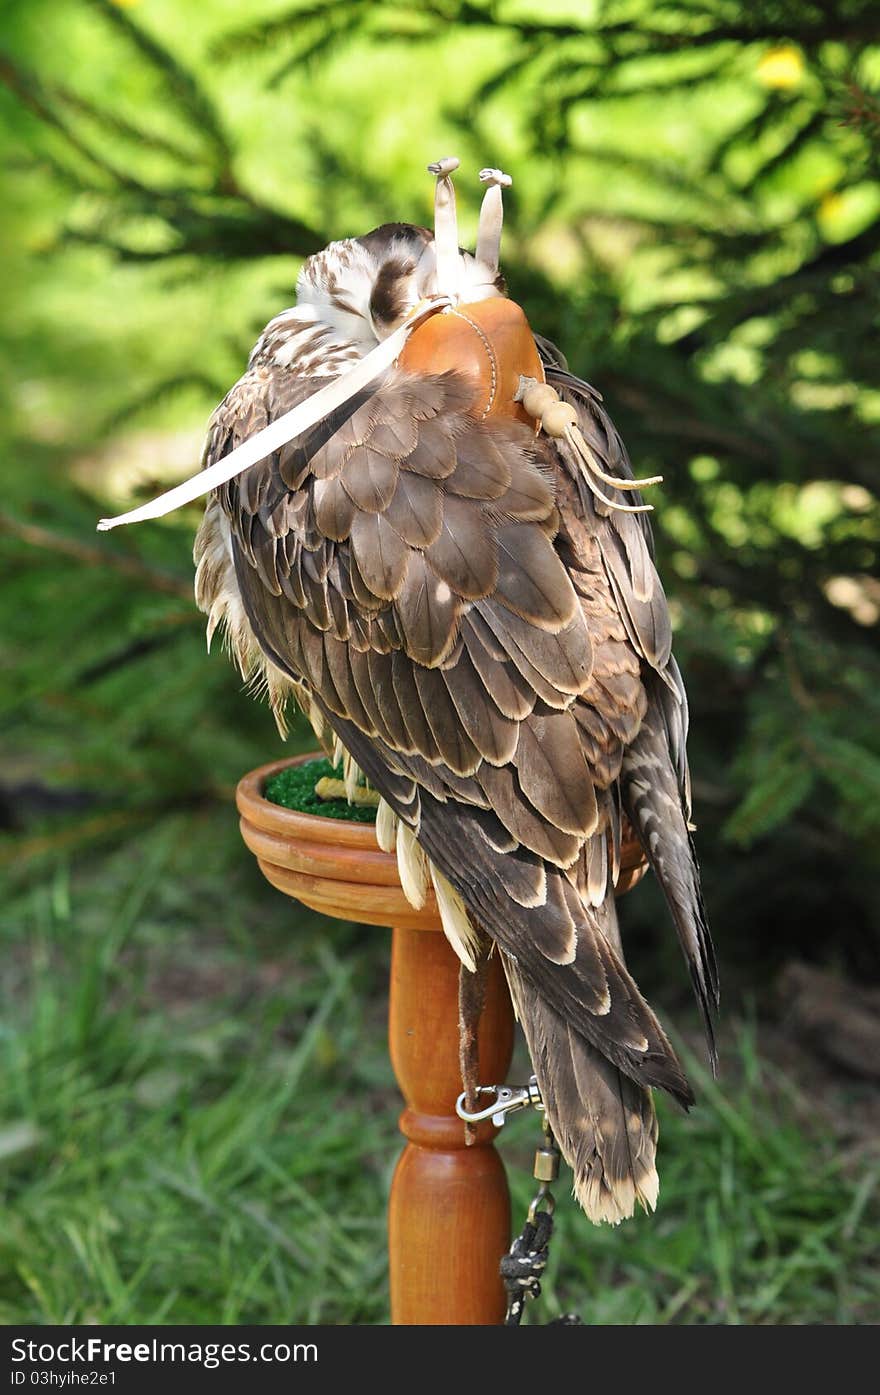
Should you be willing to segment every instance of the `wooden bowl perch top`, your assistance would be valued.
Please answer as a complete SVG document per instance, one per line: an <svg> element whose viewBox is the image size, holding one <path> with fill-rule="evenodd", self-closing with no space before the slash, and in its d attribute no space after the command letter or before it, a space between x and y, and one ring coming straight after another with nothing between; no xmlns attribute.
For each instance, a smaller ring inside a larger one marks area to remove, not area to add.
<svg viewBox="0 0 880 1395"><path fill-rule="evenodd" d="M257 858L260 869L274 887L322 914L367 924L418 929L438 928L439 916L433 890L429 892L424 908L417 912L407 900L400 885L395 856L380 850L373 822L354 822L302 812L270 802L263 793L267 780L290 765L322 759L315 754L265 765L245 776L239 784L236 796L244 842Z"/></svg>
<svg viewBox="0 0 880 1395"><path fill-rule="evenodd" d="M269 801L263 793L268 780L288 767L322 759L319 752L267 764L247 774L239 783L236 796L242 836L269 882L279 890L324 915L375 925L419 929L440 928L435 895L430 889L424 908L418 911L408 902L400 886L395 855L380 850L373 822L356 822L301 812ZM640 846L630 834L621 848L621 873L616 893L621 896L639 881L648 867Z"/></svg>

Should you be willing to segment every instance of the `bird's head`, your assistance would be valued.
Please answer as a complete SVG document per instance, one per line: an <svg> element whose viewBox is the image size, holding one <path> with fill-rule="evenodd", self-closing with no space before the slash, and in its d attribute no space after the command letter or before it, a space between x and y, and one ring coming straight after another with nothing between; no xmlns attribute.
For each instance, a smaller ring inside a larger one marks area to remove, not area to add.
<svg viewBox="0 0 880 1395"><path fill-rule="evenodd" d="M481 171L481 178L489 187L483 206L476 256L458 246L454 199L449 174L458 162L446 159L429 168L438 176L434 233L413 224L387 223L362 236L337 241L305 261L297 282L297 306L309 306L342 337L366 351L395 331L419 304L432 296L447 295L454 303L470 303L507 294L505 283L498 266L501 224L501 186L511 181L496 170Z"/></svg>

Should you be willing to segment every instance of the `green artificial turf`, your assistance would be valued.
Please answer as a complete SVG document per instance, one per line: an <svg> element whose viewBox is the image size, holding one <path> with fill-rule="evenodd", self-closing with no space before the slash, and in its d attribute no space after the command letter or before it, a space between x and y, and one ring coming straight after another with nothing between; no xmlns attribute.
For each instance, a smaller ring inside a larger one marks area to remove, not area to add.
<svg viewBox="0 0 880 1395"><path fill-rule="evenodd" d="M375 806L351 805L344 799L325 800L315 794L315 784L324 777L342 779L342 768L334 766L328 759L320 758L297 765L288 766L267 780L264 789L264 795L269 801L290 809L331 818L375 824L376 810Z"/></svg>

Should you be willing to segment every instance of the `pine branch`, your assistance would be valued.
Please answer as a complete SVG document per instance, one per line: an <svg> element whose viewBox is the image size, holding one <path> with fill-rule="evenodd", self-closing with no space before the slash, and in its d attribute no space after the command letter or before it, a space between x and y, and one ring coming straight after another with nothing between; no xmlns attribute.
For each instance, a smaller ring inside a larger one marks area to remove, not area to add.
<svg viewBox="0 0 880 1395"><path fill-rule="evenodd" d="M0 79L26 108L46 126L56 131L74 151L108 178L109 186L146 193L147 189L125 171L119 169L100 152L96 151L53 104L51 94L43 86L36 75L16 65L9 59L0 55Z"/></svg>
<svg viewBox="0 0 880 1395"><path fill-rule="evenodd" d="M223 171L231 165L232 151L212 100L189 71L169 49L154 39L132 19L128 12L107 0L87 0L110 27L114 28L134 47L161 79L181 109L190 119L195 130L203 134Z"/></svg>
<svg viewBox="0 0 880 1395"><path fill-rule="evenodd" d="M136 557L129 556L56 533L40 526L23 522L5 513L0 513L0 532L47 552L70 558L82 565L109 569L161 593L192 601L192 584L156 568Z"/></svg>

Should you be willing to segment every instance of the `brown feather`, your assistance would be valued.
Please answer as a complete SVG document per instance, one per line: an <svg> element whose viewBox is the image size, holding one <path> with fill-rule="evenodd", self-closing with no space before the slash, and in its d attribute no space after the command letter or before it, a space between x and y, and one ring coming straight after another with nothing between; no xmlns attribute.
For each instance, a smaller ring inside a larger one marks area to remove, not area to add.
<svg viewBox="0 0 880 1395"><path fill-rule="evenodd" d="M441 756L452 772L464 776L472 775L479 767L482 757L477 747L465 732L442 675L437 669L429 669L416 664L414 671L416 686L423 710Z"/></svg>
<svg viewBox="0 0 880 1395"><path fill-rule="evenodd" d="M347 461L341 475L343 487L358 508L370 512L380 512L386 508L392 497L397 486L399 468L396 461L373 450L367 445L354 451Z"/></svg>
<svg viewBox="0 0 880 1395"><path fill-rule="evenodd" d="M488 596L495 586L498 575L497 549L482 508L473 501L447 495L444 501L443 523L440 535L425 551L426 560L439 578L459 596L470 599Z"/></svg>
<svg viewBox="0 0 880 1395"><path fill-rule="evenodd" d="M381 514L358 511L351 528L351 545L360 576L373 594L381 599L390 601L398 595L404 582L411 553L403 541Z"/></svg>
<svg viewBox="0 0 880 1395"><path fill-rule="evenodd" d="M595 831L598 819L596 796L582 753L576 724L570 712L547 712L540 715L536 712L521 724L518 744L514 761L522 790L535 809L558 828L582 838Z"/></svg>
<svg viewBox="0 0 880 1395"><path fill-rule="evenodd" d="M466 650L462 649L454 666L443 669L443 676L463 728L484 759L495 765L502 765L511 760L517 747L518 724L502 717L496 705L490 698Z"/></svg>
<svg viewBox="0 0 880 1395"><path fill-rule="evenodd" d="M393 416L388 415L373 428L367 442L372 449L399 461L411 455L416 448L419 437L419 429L409 409L399 410Z"/></svg>
<svg viewBox="0 0 880 1395"><path fill-rule="evenodd" d="M536 700L536 694L503 651L501 661L492 657L479 636L475 622L479 622L484 632L487 628L475 611L471 611L462 619L461 632L470 658L488 694L503 716L515 721L520 721L532 711Z"/></svg>
<svg viewBox="0 0 880 1395"><path fill-rule="evenodd" d="M311 463L308 452L303 447L302 439L297 437L281 446L276 457L277 467L280 478L288 489L294 491L300 488L311 468Z"/></svg>
<svg viewBox="0 0 880 1395"><path fill-rule="evenodd" d="M305 599L304 612L314 627L321 631L330 630L332 623L332 616L329 603L328 588L325 582L318 581L307 571L306 560L308 554L304 554L301 564L301 574Z"/></svg>
<svg viewBox="0 0 880 1395"><path fill-rule="evenodd" d="M410 737L398 700L393 681L393 657L391 653L379 654L372 649L367 655L370 680L378 709L382 715L383 721L390 738L390 744L396 749L409 754L414 753L416 748Z"/></svg>
<svg viewBox="0 0 880 1395"><path fill-rule="evenodd" d="M347 557L349 579L354 601L361 612L369 615L379 608L380 603L378 599L366 583L362 576L353 552L349 552Z"/></svg>
<svg viewBox="0 0 880 1395"><path fill-rule="evenodd" d="M436 742L427 721L416 684L414 667L407 656L398 650L391 655L392 665L392 683L400 712L408 732L410 745L428 761L435 761L439 755Z"/></svg>
<svg viewBox="0 0 880 1395"><path fill-rule="evenodd" d="M310 468L314 478L323 479L336 477L354 451L362 447L368 439L376 423L387 409L382 396L378 391L367 389L367 400L361 402L353 412L350 404L346 404L330 417L325 425L318 428L312 439ZM388 382L387 387L393 391L392 385ZM314 449L315 440L320 444Z"/></svg>
<svg viewBox="0 0 880 1395"><path fill-rule="evenodd" d="M580 937L578 923L581 917L573 913L564 894L564 888L567 884L564 873L552 867L547 874L547 886L540 926L534 940L534 946L546 960L553 964L567 965L572 963L578 951ZM604 1007L606 987L601 963L595 959L586 991L581 991L584 1010L595 1013ZM586 937L585 951L589 954L589 938Z"/></svg>
<svg viewBox="0 0 880 1395"><path fill-rule="evenodd" d="M434 480L442 480L451 475L456 467L456 449L451 426L448 422L441 419L435 419L422 422L420 427L418 447L408 459L407 466L412 472Z"/></svg>
<svg viewBox="0 0 880 1395"><path fill-rule="evenodd" d="M331 573L327 590L332 620L330 628L335 636L342 641L347 640L350 635L350 629L347 600L338 587L335 580L335 575Z"/></svg>
<svg viewBox="0 0 880 1395"><path fill-rule="evenodd" d="M550 541L541 530L526 524L516 523L503 525L497 530L498 576L495 594L498 600L530 624L557 631L571 623L577 609L577 598L570 580Z"/></svg>
<svg viewBox="0 0 880 1395"><path fill-rule="evenodd" d="M264 534L260 543L254 550L254 563L258 576L268 591L275 596L282 596L282 587L279 580L277 562L277 547L274 538L268 537Z"/></svg>
<svg viewBox="0 0 880 1395"><path fill-rule="evenodd" d="M451 649L456 637L458 616L461 602L448 585L439 581L426 564L423 554L417 552L412 554L403 585L395 601L395 611L408 656L418 663L430 666L438 664Z"/></svg>
<svg viewBox="0 0 880 1395"><path fill-rule="evenodd" d="M661 588L646 601L638 600L634 590L627 554L617 532L609 529L602 552L603 561L631 641L636 648L654 668L661 669L668 664L671 651L671 625L665 598Z"/></svg>
<svg viewBox="0 0 880 1395"><path fill-rule="evenodd" d="M301 546L298 540L289 533L280 543L281 553L278 566L279 580L284 596L299 608L305 607L305 594L302 584L299 565Z"/></svg>
<svg viewBox="0 0 880 1395"><path fill-rule="evenodd" d="M486 810L473 814L474 823L480 835L491 849L502 854L517 852L521 855L536 857L536 854L528 854L526 850L522 848L518 841L502 824L493 812ZM544 866L543 859L538 858L539 865Z"/></svg>
<svg viewBox="0 0 880 1395"><path fill-rule="evenodd" d="M389 738L371 679L368 655L369 651L359 652L351 650L349 656L349 666L352 678L368 721L367 734L378 734L384 741Z"/></svg>
<svg viewBox="0 0 880 1395"><path fill-rule="evenodd" d="M374 628L381 632L389 650L403 649L403 638L400 632L395 612L392 607L386 607L376 615Z"/></svg>
<svg viewBox="0 0 880 1395"><path fill-rule="evenodd" d="M304 552L302 559L302 563L305 574L315 581L322 583L326 580L333 560L333 550L323 540L319 547L312 551Z"/></svg>
<svg viewBox="0 0 880 1395"><path fill-rule="evenodd" d="M582 698L573 704L571 710L578 726L581 748L595 784L599 787L606 788L618 777L622 758L623 745L602 715Z"/></svg>
<svg viewBox="0 0 880 1395"><path fill-rule="evenodd" d="M362 730L367 731L371 729L371 722L361 701L351 669L349 646L325 632L324 637L325 660L339 701L338 707L332 707L339 715L348 717Z"/></svg>
<svg viewBox="0 0 880 1395"><path fill-rule="evenodd" d="M488 601L479 603L478 609L509 656L543 699L553 706L561 708L570 705L570 698L583 692L589 683L592 669L592 648L582 616L579 612L569 626L555 634L531 626L511 612Z"/></svg>
<svg viewBox="0 0 880 1395"><path fill-rule="evenodd" d="M520 449L508 450L507 454L511 467L511 478L507 491L497 506L500 511L522 523L543 521L553 517L555 510L554 501L555 491L551 480L540 470L530 454Z"/></svg>
<svg viewBox="0 0 880 1395"><path fill-rule="evenodd" d="M581 1036L538 994L505 954L503 961L518 1015L524 1031L550 1125L565 1157L573 1164L575 1194L592 1222L614 1224L632 1215L637 1201L647 1210L653 1209L657 1193L655 1161L657 1128L650 1092L626 1077Z"/></svg>
<svg viewBox="0 0 880 1395"><path fill-rule="evenodd" d="M556 865L564 867L572 864L578 856L580 845L578 838L557 828L545 819L524 799L514 770L510 766L494 767L485 761L477 774L478 783L485 793L497 817L520 844Z"/></svg>
<svg viewBox="0 0 880 1395"><path fill-rule="evenodd" d="M436 483L432 480L414 473L408 468L402 468L394 494L383 515L402 539L412 547L424 549L436 541L440 533L443 520L443 497Z"/></svg>
<svg viewBox="0 0 880 1395"><path fill-rule="evenodd" d="M350 495L343 487L339 478L316 480L314 486L314 502L316 522L321 532L329 539L341 541L349 536L357 508Z"/></svg>
<svg viewBox="0 0 880 1395"><path fill-rule="evenodd" d="M511 470L501 450L485 427L473 429L456 440L456 468L446 483L447 490L454 494L483 501L498 500L504 495L510 483Z"/></svg>

